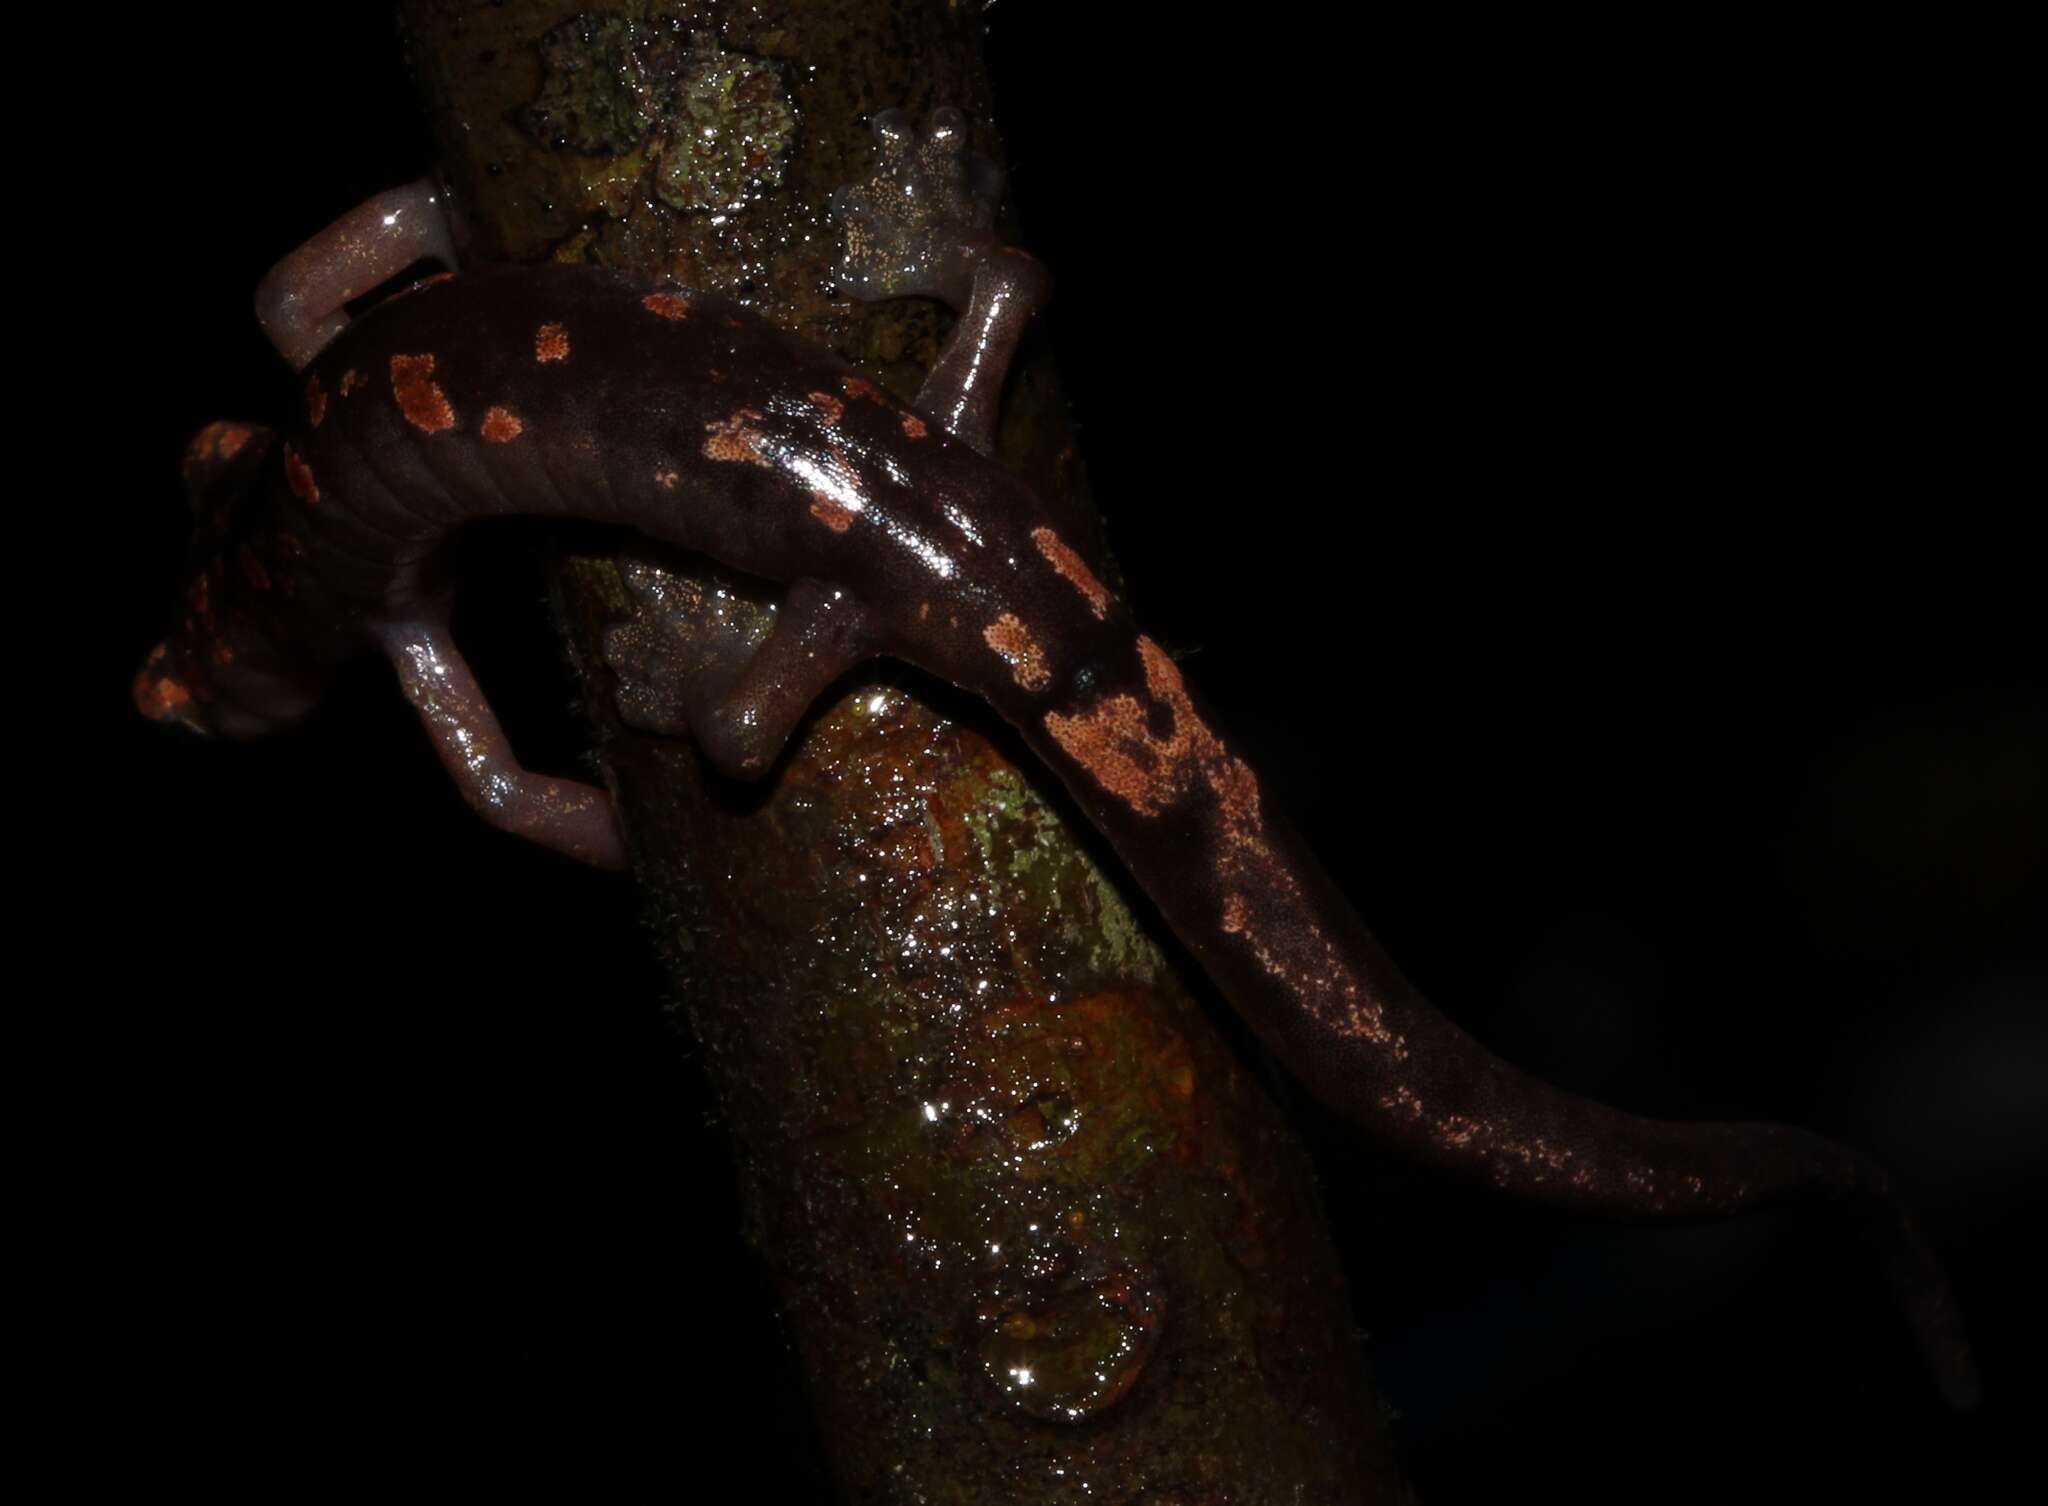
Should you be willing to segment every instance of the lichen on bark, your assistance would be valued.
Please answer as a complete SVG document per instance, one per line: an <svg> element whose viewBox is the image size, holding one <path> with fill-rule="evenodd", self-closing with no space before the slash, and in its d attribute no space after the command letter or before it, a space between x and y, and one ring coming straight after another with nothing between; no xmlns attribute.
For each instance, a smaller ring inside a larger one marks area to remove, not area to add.
<svg viewBox="0 0 2048 1506"><path fill-rule="evenodd" d="M805 1363L826 1450L846 1500L883 1502L1329 1502L1406 1500L1379 1407L1365 1383L1340 1272L1323 1230L1306 1157L1217 1034L1113 878L1114 863L984 709L901 668L877 665L827 698L764 791L738 792L706 774L687 745L628 732L613 712L624 685L599 646L635 603L613 558L582 554L561 562L557 605L585 678L606 776L619 793L654 934L731 1123L756 1240ZM908 396L945 330L934 305L857 305L833 296L827 195L865 165L868 114L885 106L964 108L983 151L996 155L976 9L932 0L790 0L777 6L619 3L598 11L534 0L484 6L406 0L403 33L471 259L592 261L736 294ZM1101 539L1047 353L1032 343L1010 390L1000 456L1039 491L1064 537Z"/></svg>

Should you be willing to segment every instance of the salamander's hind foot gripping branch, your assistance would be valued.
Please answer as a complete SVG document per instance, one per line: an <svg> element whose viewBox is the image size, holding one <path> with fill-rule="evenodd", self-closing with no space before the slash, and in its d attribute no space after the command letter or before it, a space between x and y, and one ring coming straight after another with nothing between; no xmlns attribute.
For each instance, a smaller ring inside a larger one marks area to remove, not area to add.
<svg viewBox="0 0 2048 1506"><path fill-rule="evenodd" d="M937 299L953 309L960 321L915 398L917 411L982 453L991 453L1003 381L1023 332L1050 294L1050 278L1036 258L999 240L991 229L1004 182L998 168L968 150L965 118L956 109L936 109L924 134L916 132L906 111L889 110L875 116L876 161L870 177L834 192L833 216L844 227L846 244L838 279L849 295L867 302L917 296Z"/></svg>

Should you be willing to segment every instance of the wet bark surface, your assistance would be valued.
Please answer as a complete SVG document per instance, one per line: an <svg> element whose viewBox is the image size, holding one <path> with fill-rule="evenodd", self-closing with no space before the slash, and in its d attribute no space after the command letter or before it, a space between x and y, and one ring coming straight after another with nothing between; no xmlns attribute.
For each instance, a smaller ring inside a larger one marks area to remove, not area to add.
<svg viewBox="0 0 2048 1506"><path fill-rule="evenodd" d="M613 713L622 685L602 642L637 609L614 556L592 551L562 561L556 596L630 836L650 932L730 1124L751 1241L771 1270L840 1491L856 1501L1292 1502L1406 1499L1360 1353L1306 1158L1190 994L1103 850L983 707L898 667L875 664L833 689L770 779L746 788L712 776L685 743L631 733ZM767 7L405 4L404 39L471 259L594 261L739 296L908 396L944 334L943 311L922 301L865 307L833 296L827 195L865 167L868 114L887 106L966 109L983 153L999 157L972 7L823 1ZM1009 390L999 455L1035 487L1067 537L1101 538L1044 342L1029 342ZM766 620L774 593L637 549L631 568L672 592L714 593L725 626Z"/></svg>

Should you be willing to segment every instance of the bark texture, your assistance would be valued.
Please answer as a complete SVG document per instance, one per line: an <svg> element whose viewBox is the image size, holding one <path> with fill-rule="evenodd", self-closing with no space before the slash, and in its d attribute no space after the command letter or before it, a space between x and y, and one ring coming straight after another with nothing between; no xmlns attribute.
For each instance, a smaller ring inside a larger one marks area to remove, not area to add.
<svg viewBox="0 0 2048 1506"><path fill-rule="evenodd" d="M843 1498L859 1502L1292 1503L1408 1500L1370 1389L1306 1158L1135 916L1107 857L983 708L895 666L877 665L826 697L792 754L759 790L718 782L684 744L629 733L612 712L621 685L601 642L636 606L615 558L577 554L560 568L560 613L585 676L604 767L622 802L652 931L731 1120L755 1245L773 1272ZM827 195L866 166L869 113L888 106L964 108L985 154L999 158L979 51L982 7L935 0L789 0L773 5L405 1L404 38L470 259L599 261L739 296L910 395L946 326L935 304L858 305L832 297ZM1045 498L1066 538L1100 539L1057 385L1042 345L1029 344L1006 403L1000 455ZM723 614L762 617L773 594L664 559L659 590L722 591Z"/></svg>

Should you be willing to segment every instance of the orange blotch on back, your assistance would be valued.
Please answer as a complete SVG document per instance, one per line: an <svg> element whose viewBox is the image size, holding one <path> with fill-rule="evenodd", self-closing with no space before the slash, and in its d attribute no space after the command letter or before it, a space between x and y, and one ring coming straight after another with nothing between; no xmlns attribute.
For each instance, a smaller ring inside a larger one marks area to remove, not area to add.
<svg viewBox="0 0 2048 1506"><path fill-rule="evenodd" d="M309 377L305 393L306 408L309 424L315 428L320 426L325 416L327 405L327 394L321 385L317 375Z"/></svg>
<svg viewBox="0 0 2048 1506"><path fill-rule="evenodd" d="M310 506L318 502L320 494L316 479L311 469L292 446L288 444L283 449L283 465L289 488L301 501Z"/></svg>
<svg viewBox="0 0 2048 1506"><path fill-rule="evenodd" d="M812 491L813 501L810 509L811 515L835 533L845 533L858 515L857 511L829 493L821 491Z"/></svg>
<svg viewBox="0 0 2048 1506"><path fill-rule="evenodd" d="M404 417L415 427L427 433L443 432L456 426L457 418L452 406L432 376L435 368L435 357L431 354L410 355L398 354L390 357L390 378L394 395Z"/></svg>
<svg viewBox="0 0 2048 1506"><path fill-rule="evenodd" d="M844 404L838 399L824 392L811 392L807 394L808 400L820 409L829 425L837 425L844 414Z"/></svg>
<svg viewBox="0 0 2048 1506"><path fill-rule="evenodd" d="M1025 690L1043 690L1051 681L1051 674L1042 649L1026 624L1013 613L1005 612L984 630L983 637L988 646L1010 665L1013 679Z"/></svg>
<svg viewBox="0 0 2048 1506"><path fill-rule="evenodd" d="M344 372L338 384L338 390L341 397L345 398L351 395L353 391L366 384L366 379L356 370L352 368Z"/></svg>
<svg viewBox="0 0 2048 1506"><path fill-rule="evenodd" d="M549 322L540 326L535 336L535 361L543 364L565 361L570 355L570 341L565 325L555 322Z"/></svg>
<svg viewBox="0 0 2048 1506"><path fill-rule="evenodd" d="M750 463L766 467L769 463L764 453L764 436L752 426L764 416L759 410L743 409L737 410L730 418L705 425L708 436L701 449L705 457L714 461Z"/></svg>
<svg viewBox="0 0 2048 1506"><path fill-rule="evenodd" d="M689 300L681 295L673 292L657 292L646 295L642 300L642 306L649 312L666 319L674 321L683 320L688 315L690 308Z"/></svg>
<svg viewBox="0 0 2048 1506"><path fill-rule="evenodd" d="M928 427L917 415L905 412L902 416L901 423L902 431L908 439L920 440L927 436Z"/></svg>
<svg viewBox="0 0 2048 1506"><path fill-rule="evenodd" d="M1109 600L1109 592L1075 551L1050 528L1042 526L1032 531L1031 538L1041 554L1058 574L1069 582L1088 602L1093 615L1099 620L1106 617Z"/></svg>
<svg viewBox="0 0 2048 1506"><path fill-rule="evenodd" d="M517 438L524 432L525 423L509 409L500 405L493 405L487 411L478 431L486 441L494 443L508 443Z"/></svg>

